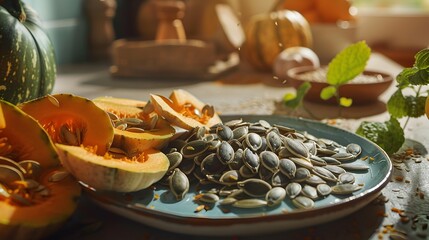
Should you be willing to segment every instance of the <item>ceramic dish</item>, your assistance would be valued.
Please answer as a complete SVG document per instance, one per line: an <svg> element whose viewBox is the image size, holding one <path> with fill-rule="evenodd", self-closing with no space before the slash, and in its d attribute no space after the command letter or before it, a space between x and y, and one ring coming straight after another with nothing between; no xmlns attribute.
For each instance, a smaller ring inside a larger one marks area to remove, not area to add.
<svg viewBox="0 0 429 240"><path fill-rule="evenodd" d="M378 81L368 82L349 83L340 87L339 92L341 97L347 97L353 99L353 104L368 104L376 102L381 94L387 90L393 81L393 77L385 73L373 71L364 71L362 75L376 77ZM302 74L306 74L317 69L311 66L294 67L287 71L287 80L292 86L296 88L306 81L310 82L312 87L309 90L303 99L313 102L328 104L336 104L336 100L333 98L325 101L320 98L320 93L323 88L329 86L326 82L310 80L302 80ZM323 81L327 81L324 78Z"/></svg>
<svg viewBox="0 0 429 240"><path fill-rule="evenodd" d="M246 121L253 122L263 119L271 123L281 124L302 131L306 131L315 136L331 139L343 145L353 142L363 147L362 156L371 156L374 160L356 160L369 166L369 171L364 174L356 174L356 183L364 183L364 188L353 194L340 197L331 195L324 199L315 201L315 207L310 210L297 210L289 200L285 200L278 206L253 209L241 209L231 208L229 213L224 213L218 205L207 211L194 212L199 204L193 201L195 194L195 187L180 201L176 201L169 191L159 187L126 194L98 192L86 189L86 193L98 204L108 210L152 227L167 231L186 234L211 236L242 235L270 233L319 224L343 217L360 209L376 198L389 180L392 169L391 161L388 156L381 148L369 141L350 132L315 121L277 116L251 115L253 116L223 116L224 121L241 118Z"/></svg>

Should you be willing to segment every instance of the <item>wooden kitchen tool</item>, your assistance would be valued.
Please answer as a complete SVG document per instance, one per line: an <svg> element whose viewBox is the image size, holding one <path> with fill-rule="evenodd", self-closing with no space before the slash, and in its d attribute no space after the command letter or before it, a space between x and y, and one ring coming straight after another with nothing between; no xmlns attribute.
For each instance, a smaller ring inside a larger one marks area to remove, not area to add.
<svg viewBox="0 0 429 240"><path fill-rule="evenodd" d="M214 42L186 38L185 30L182 23L182 19L184 15L185 6L182 1L163 1L159 0L153 2L156 6L158 25L156 39L144 41L137 40L121 39L115 41L112 46L112 56L113 64L110 69L112 76L119 77L169 78L175 78L179 79L190 78L209 78L226 71L234 68L239 64L239 59L235 56L230 56L225 61L225 58L219 59Z"/></svg>

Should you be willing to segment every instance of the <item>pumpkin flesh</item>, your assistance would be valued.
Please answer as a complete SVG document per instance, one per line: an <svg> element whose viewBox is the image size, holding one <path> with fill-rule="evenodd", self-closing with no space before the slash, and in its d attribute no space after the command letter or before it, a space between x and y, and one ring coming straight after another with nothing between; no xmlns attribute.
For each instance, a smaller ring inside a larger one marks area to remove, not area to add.
<svg viewBox="0 0 429 240"><path fill-rule="evenodd" d="M60 166L58 156L54 148L51 140L47 134L39 124L32 118L11 104L7 102L0 100L0 107L2 114L1 121L3 126L0 130L0 155L13 159L17 162L29 159L34 160L40 163L42 167L47 169ZM17 128L12 126L19 126L19 132Z"/></svg>
<svg viewBox="0 0 429 240"><path fill-rule="evenodd" d="M73 213L77 206L77 201L81 192L81 188L74 178L70 175L58 182L52 182L48 180L51 175L54 171L46 171L42 176L38 182L46 187L50 190L50 196L35 204L28 206L18 206L7 201L0 201L0 209L2 210L0 216L0 239L39 239L47 236L53 233L61 227L64 223Z"/></svg>

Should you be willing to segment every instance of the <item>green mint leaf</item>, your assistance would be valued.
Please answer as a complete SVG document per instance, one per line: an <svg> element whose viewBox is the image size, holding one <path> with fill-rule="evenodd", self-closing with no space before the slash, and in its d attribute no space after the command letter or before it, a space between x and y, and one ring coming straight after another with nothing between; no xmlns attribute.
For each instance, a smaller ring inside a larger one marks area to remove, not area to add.
<svg viewBox="0 0 429 240"><path fill-rule="evenodd" d="M410 85L410 81L408 80L419 70L415 67L411 67L413 68L406 68L404 69L397 75L396 80L399 83L398 88L403 89L409 86Z"/></svg>
<svg viewBox="0 0 429 240"><path fill-rule="evenodd" d="M427 49L420 50L416 55L415 58L415 62L414 66L415 66L420 69L428 69L429 67L429 48L425 48Z"/></svg>
<svg viewBox="0 0 429 240"><path fill-rule="evenodd" d="M366 121L362 122L356 132L358 134L372 141L378 145L385 150L388 154L392 154L398 151L403 144L405 140L403 129L401 127L399 121L395 118L390 118L390 120L385 122L370 122Z"/></svg>
<svg viewBox="0 0 429 240"><path fill-rule="evenodd" d="M350 107L352 104L353 100L350 98L341 97L340 99L340 103L339 104L344 107Z"/></svg>
<svg viewBox="0 0 429 240"><path fill-rule="evenodd" d="M405 116L407 116L407 104L405 98L402 93L401 89L397 89L391 96L388 101L387 104L387 109L390 115L395 118L401 118Z"/></svg>
<svg viewBox="0 0 429 240"><path fill-rule="evenodd" d="M323 88L321 92L320 91L320 95L321 99L326 100L330 99L331 97L335 96L335 95L337 91L336 87L332 86L328 86L328 87Z"/></svg>
<svg viewBox="0 0 429 240"><path fill-rule="evenodd" d="M350 45L337 54L334 59L330 62L328 66L327 77L327 82L332 85L338 85L346 83L354 78L363 72L371 53L371 49L368 46L365 41L361 41Z"/></svg>
<svg viewBox="0 0 429 240"><path fill-rule="evenodd" d="M303 82L298 88L296 92L296 94L292 93L289 93L285 94L283 98L285 106L295 109L302 103L304 97L307 93L308 91L311 87L311 83L307 82Z"/></svg>
<svg viewBox="0 0 429 240"><path fill-rule="evenodd" d="M409 76L409 80L410 84L415 85L425 85L429 84L429 68L427 69L420 69L413 74L414 75Z"/></svg>
<svg viewBox="0 0 429 240"><path fill-rule="evenodd" d="M425 114L425 110L426 98L425 96L418 96L420 97L412 96L406 96L405 98L406 102L407 116L415 118L419 117Z"/></svg>

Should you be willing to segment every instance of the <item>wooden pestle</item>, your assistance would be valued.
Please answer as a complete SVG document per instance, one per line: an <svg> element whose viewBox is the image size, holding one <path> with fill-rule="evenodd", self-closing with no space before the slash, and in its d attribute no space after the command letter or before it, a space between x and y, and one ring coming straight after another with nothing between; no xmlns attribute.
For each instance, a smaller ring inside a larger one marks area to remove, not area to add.
<svg viewBox="0 0 429 240"><path fill-rule="evenodd" d="M186 42L186 36L182 21L184 16L185 4L180 1L164 1L160 0L155 2L156 4L156 14L159 22L158 25L156 37L156 42L161 42L165 40L177 40L180 42Z"/></svg>

